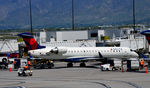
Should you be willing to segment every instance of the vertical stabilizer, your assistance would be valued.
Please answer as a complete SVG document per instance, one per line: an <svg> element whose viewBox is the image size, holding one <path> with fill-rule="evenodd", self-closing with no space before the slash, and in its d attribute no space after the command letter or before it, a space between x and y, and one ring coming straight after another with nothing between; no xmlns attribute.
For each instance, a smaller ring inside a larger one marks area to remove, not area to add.
<svg viewBox="0 0 150 88"><path fill-rule="evenodd" d="M150 46L150 30L146 30L144 31L143 31L139 34L145 35L146 38Z"/></svg>
<svg viewBox="0 0 150 88"><path fill-rule="evenodd" d="M18 34L18 36L22 37L25 43L27 48L29 49L27 50L32 50L45 48L45 46L42 46L37 43L37 41L36 41L31 33L20 33L22 34Z"/></svg>

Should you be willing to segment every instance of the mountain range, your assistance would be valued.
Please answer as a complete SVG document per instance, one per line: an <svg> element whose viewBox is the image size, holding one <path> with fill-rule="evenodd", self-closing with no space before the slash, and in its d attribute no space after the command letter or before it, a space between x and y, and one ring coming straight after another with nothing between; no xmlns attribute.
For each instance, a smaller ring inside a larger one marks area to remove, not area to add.
<svg viewBox="0 0 150 88"><path fill-rule="evenodd" d="M74 17L75 27L93 26L104 25L121 25L132 24L132 16L133 12L132 11L133 5L132 0L73 0L74 2ZM72 0L31 0L32 4L32 17L33 27L34 29L39 28L63 28L61 27L67 28L71 28L72 24ZM29 0L0 0L0 29L29 29L30 27L30 17L29 4ZM135 7L136 23L139 24L149 24L150 22L150 0L135 0Z"/></svg>

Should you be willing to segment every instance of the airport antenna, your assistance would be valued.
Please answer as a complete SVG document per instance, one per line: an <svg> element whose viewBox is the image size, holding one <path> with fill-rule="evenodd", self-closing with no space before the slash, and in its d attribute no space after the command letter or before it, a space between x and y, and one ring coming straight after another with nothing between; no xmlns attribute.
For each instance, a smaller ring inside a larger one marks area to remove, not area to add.
<svg viewBox="0 0 150 88"><path fill-rule="evenodd" d="M31 4L32 6L31 0L29 0L29 5L30 17L30 30L31 34L33 34L32 21L32 8Z"/></svg>
<svg viewBox="0 0 150 88"><path fill-rule="evenodd" d="M72 0L72 30L74 30L74 0Z"/></svg>

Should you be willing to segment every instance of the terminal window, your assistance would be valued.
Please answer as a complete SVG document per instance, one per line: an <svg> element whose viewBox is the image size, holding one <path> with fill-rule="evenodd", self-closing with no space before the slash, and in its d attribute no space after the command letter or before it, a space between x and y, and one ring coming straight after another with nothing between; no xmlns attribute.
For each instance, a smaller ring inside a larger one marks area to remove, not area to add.
<svg viewBox="0 0 150 88"><path fill-rule="evenodd" d="M99 35L96 33L91 33L91 37L97 37Z"/></svg>

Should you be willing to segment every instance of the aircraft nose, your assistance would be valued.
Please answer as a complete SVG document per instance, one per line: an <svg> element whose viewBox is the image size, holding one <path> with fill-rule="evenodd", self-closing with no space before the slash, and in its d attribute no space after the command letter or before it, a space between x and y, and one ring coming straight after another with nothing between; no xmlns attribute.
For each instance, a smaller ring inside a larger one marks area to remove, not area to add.
<svg viewBox="0 0 150 88"><path fill-rule="evenodd" d="M133 56L135 57L139 57L139 56L136 52L132 52Z"/></svg>
<svg viewBox="0 0 150 88"><path fill-rule="evenodd" d="M31 54L32 53L28 52L28 56L31 56Z"/></svg>
<svg viewBox="0 0 150 88"><path fill-rule="evenodd" d="M30 56L31 55L31 51L28 51L28 55Z"/></svg>

